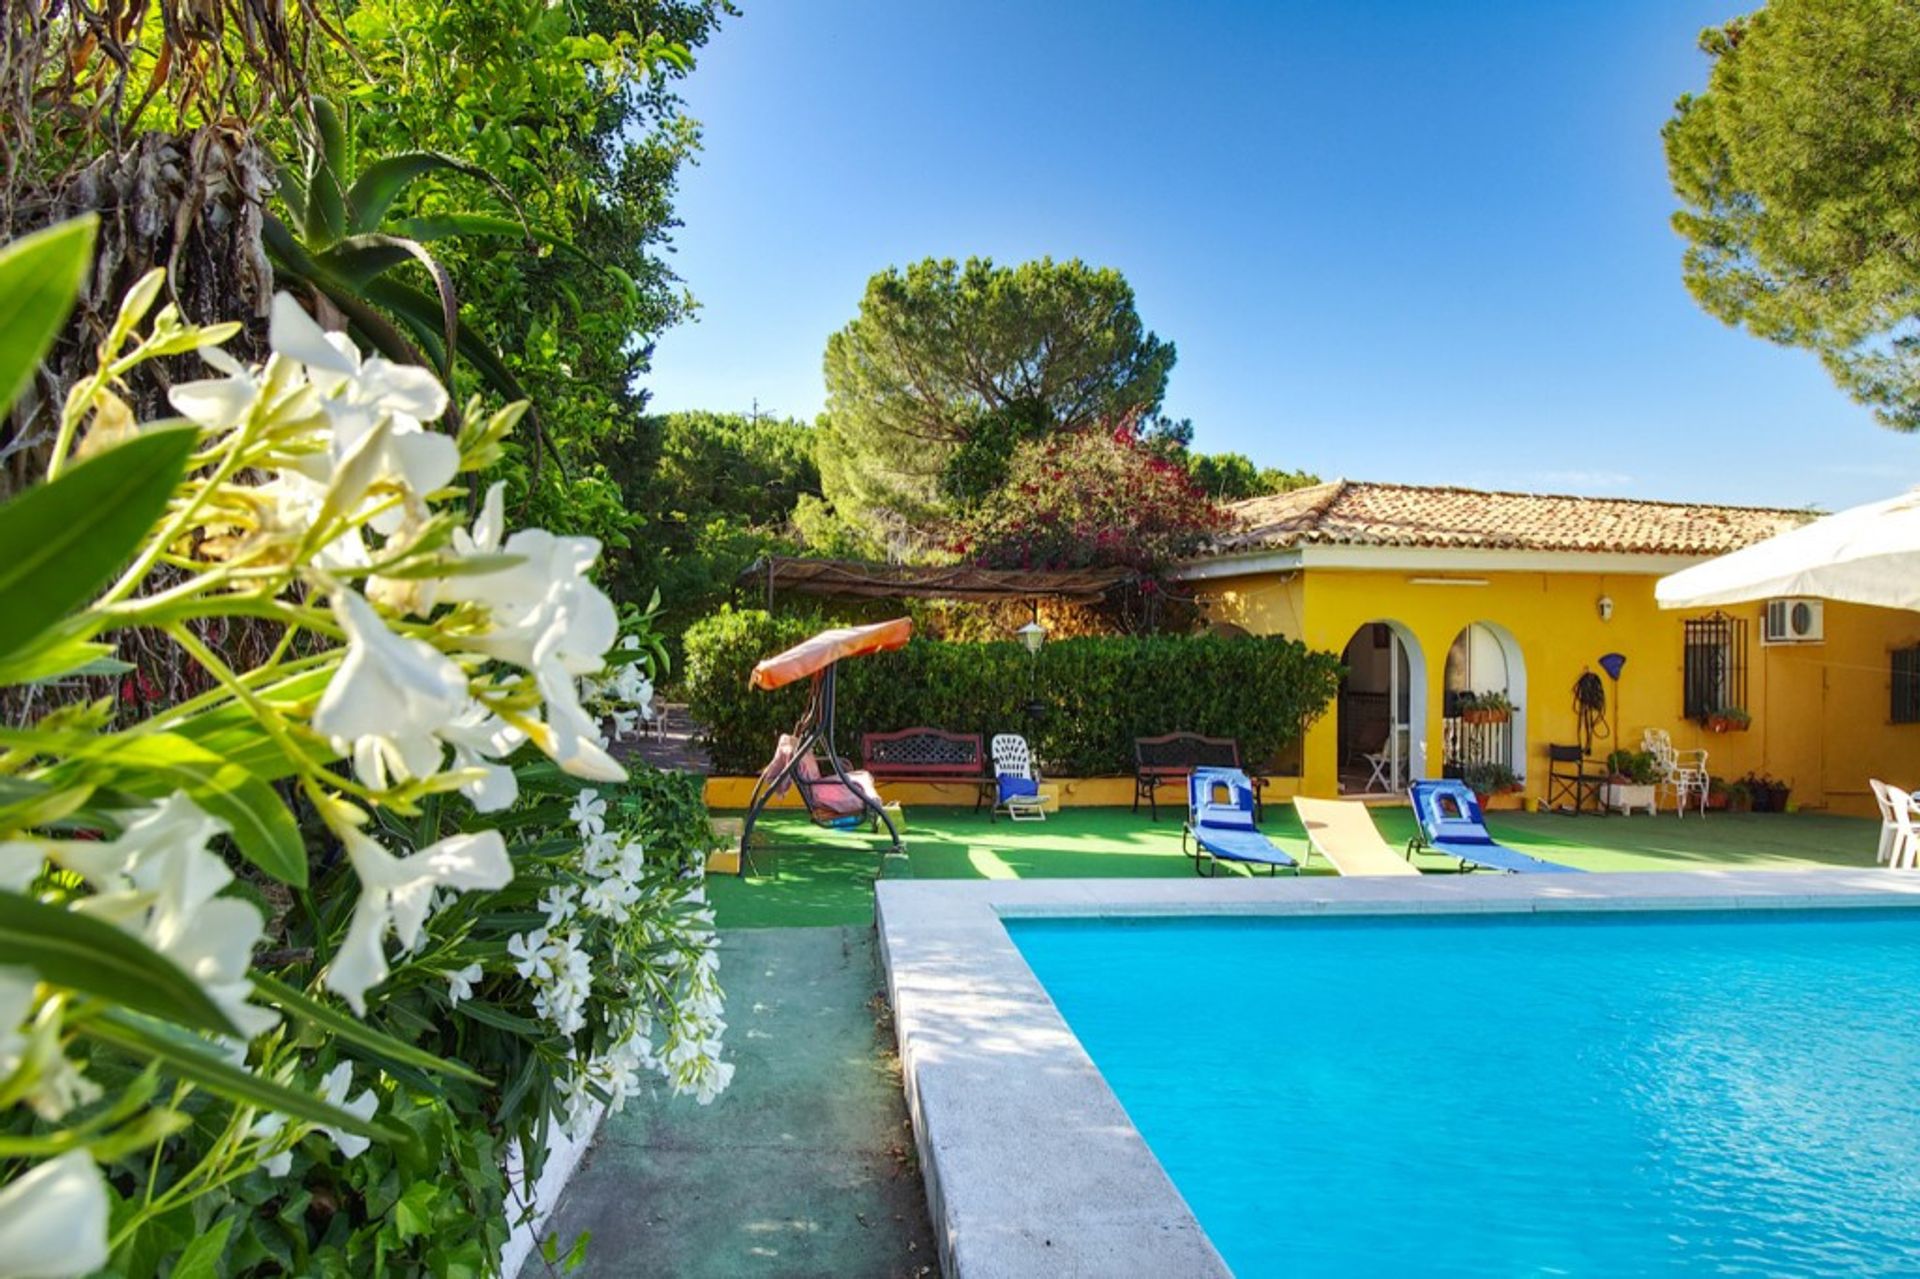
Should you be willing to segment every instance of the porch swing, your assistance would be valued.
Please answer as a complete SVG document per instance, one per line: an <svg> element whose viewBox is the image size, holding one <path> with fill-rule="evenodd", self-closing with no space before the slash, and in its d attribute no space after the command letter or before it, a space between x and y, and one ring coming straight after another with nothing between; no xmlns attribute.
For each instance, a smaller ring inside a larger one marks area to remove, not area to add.
<svg viewBox="0 0 1920 1279"><path fill-rule="evenodd" d="M904 648L913 633L910 617L867 625L830 629L757 664L749 680L752 688L770 691L810 676L811 688L807 706L790 734L781 734L774 755L758 778L742 827L739 862L743 873L753 869L751 838L756 821L769 803L794 787L814 824L831 829L852 829L867 821L886 828L894 854L903 851L900 834L879 796L870 773L850 769L835 747L835 706L837 666L842 659Z"/></svg>

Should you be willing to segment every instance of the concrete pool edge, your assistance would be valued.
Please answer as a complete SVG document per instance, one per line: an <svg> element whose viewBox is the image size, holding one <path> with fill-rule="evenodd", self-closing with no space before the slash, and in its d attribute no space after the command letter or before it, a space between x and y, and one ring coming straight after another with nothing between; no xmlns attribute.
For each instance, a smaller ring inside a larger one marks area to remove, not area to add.
<svg viewBox="0 0 1920 1279"><path fill-rule="evenodd" d="M1841 908L1898 905L1920 908L1920 877L1870 869L1798 871L1655 872L1557 876L1424 876L1419 879L881 881L876 887L876 919L913 1128L943 1270L949 1277L1043 1273L1121 1275L1227 1275L1228 1268L1008 935L1003 918L1198 915L1434 914L1636 910Z"/></svg>

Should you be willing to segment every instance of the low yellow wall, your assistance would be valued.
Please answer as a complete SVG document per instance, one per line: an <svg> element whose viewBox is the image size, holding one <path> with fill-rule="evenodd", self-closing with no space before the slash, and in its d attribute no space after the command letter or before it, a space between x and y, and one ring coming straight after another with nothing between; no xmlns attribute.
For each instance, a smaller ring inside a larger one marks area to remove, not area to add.
<svg viewBox="0 0 1920 1279"><path fill-rule="evenodd" d="M1071 807L1131 806L1134 795L1134 780L1128 777L1064 778L1047 777L1048 785L1059 787L1061 805ZM879 788L884 799L907 806L973 806L977 791L973 786L922 783L884 782ZM704 790L707 807L718 810L745 809L750 803L755 781L753 777L708 777ZM1269 799L1292 798L1299 790L1298 778L1273 778L1266 793ZM768 806L777 809L799 809L801 805L796 789L789 792ZM1182 803L1180 788L1171 784L1160 791L1160 802Z"/></svg>

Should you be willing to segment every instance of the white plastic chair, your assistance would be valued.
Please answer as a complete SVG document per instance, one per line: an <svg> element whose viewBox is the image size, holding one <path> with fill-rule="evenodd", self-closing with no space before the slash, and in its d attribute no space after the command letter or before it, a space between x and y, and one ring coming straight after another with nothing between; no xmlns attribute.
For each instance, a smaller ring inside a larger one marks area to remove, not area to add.
<svg viewBox="0 0 1920 1279"><path fill-rule="evenodd" d="M1920 864L1920 831L1916 831L1916 818L1915 797L1907 791L1884 783L1889 805L1889 817L1894 829L1887 860L1889 867L1895 869L1912 869Z"/></svg>
<svg viewBox="0 0 1920 1279"><path fill-rule="evenodd" d="M1693 797L1697 796L1698 811L1704 816L1709 785L1708 754L1704 749L1677 750L1666 730L1648 728L1643 734L1642 749L1654 754L1660 773L1656 786L1656 795L1663 789L1674 796L1676 814L1683 816Z"/></svg>
<svg viewBox="0 0 1920 1279"><path fill-rule="evenodd" d="M1889 863L1899 832L1889 786L1878 779L1868 779L1881 817L1881 825L1876 853L1876 862L1880 864Z"/></svg>
<svg viewBox="0 0 1920 1279"><path fill-rule="evenodd" d="M1041 779L1025 737L1015 734L997 734L992 739L990 745L996 780L1002 777L1022 778L1039 786ZM1014 821L1045 820L1046 797L1037 793L1030 795L1012 795L1003 800L996 799L993 812L1004 812Z"/></svg>
<svg viewBox="0 0 1920 1279"><path fill-rule="evenodd" d="M1364 788L1364 792L1372 792L1377 783L1386 792L1393 793L1401 789L1399 782L1400 769L1405 766L1410 746L1410 730L1402 727L1390 731L1388 738L1377 752L1362 752L1362 759L1370 766L1371 774ZM1399 753L1397 762L1392 751L1396 735L1398 737Z"/></svg>

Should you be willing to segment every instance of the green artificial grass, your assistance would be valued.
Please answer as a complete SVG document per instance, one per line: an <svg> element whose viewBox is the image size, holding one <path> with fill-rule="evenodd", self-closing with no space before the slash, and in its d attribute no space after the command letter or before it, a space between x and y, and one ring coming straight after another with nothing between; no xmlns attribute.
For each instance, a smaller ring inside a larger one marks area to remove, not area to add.
<svg viewBox="0 0 1920 1279"><path fill-rule="evenodd" d="M1878 826L1870 820L1815 814L1768 815L1716 813L1706 816L1567 817L1559 814L1496 813L1488 816L1491 833L1517 850L1593 871L1792 868L1812 865L1871 866ZM1179 815L1164 815L1157 824L1124 808L1067 808L1038 823L989 822L967 809L910 808L905 842L911 876L924 879L1185 877L1193 874L1192 862L1182 854ZM720 927L834 926L872 922L872 886L887 842L866 833L824 831L791 812L762 817L758 826L777 847L754 852L760 876L713 876L708 888ZM1306 842L1290 804L1271 805L1263 830L1296 859L1306 856ZM1383 839L1402 848L1415 831L1412 812L1402 806L1372 810ZM1415 864L1433 873L1453 870L1450 858L1420 855ZM1324 861L1314 860L1307 874L1331 874Z"/></svg>

